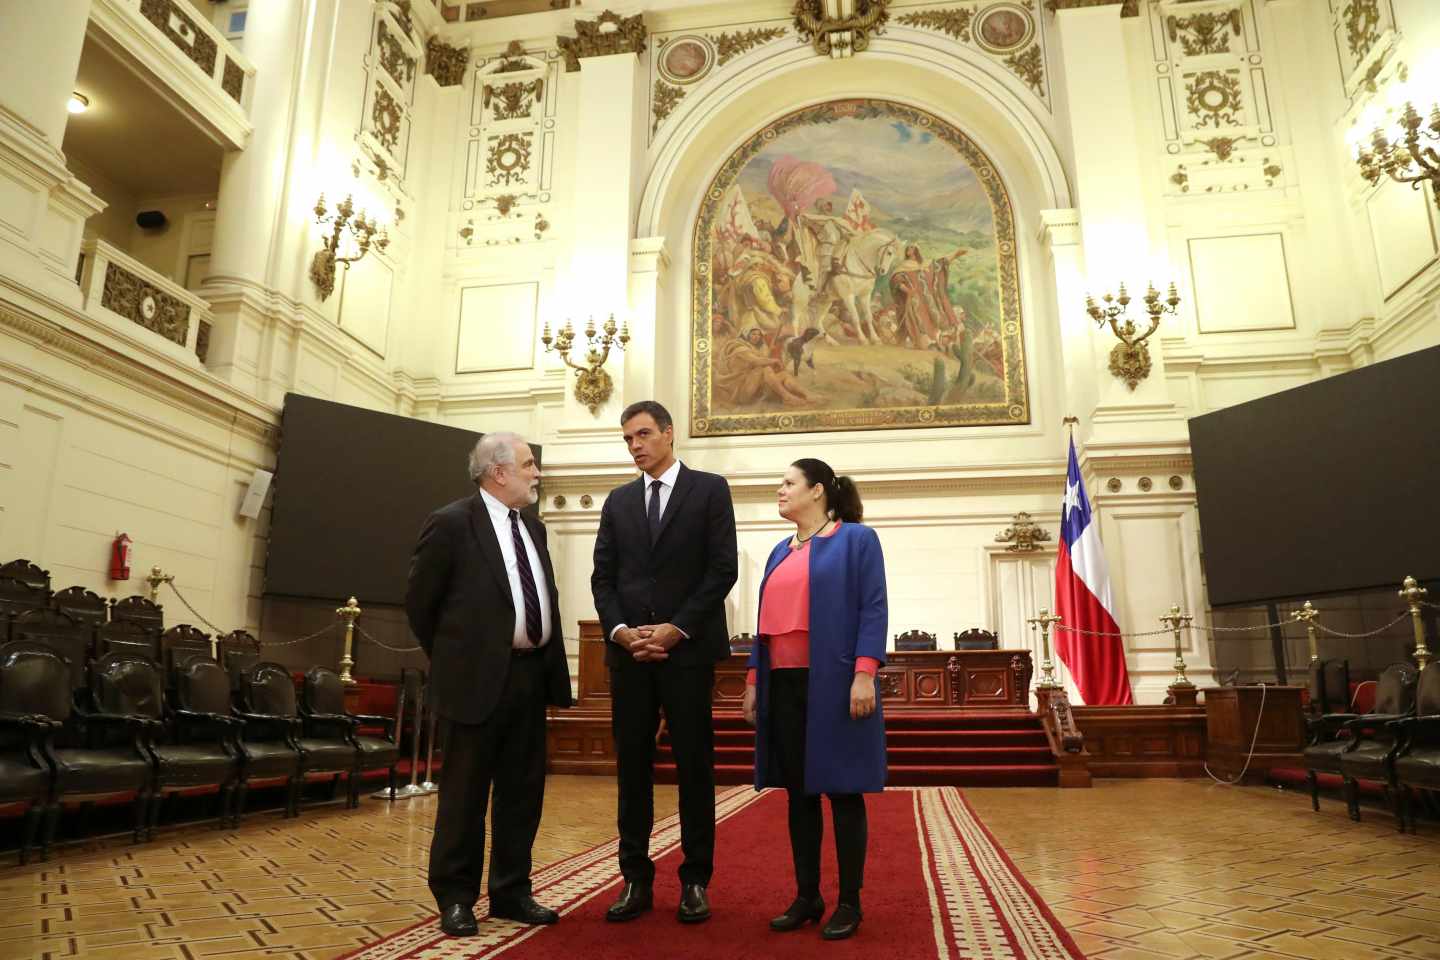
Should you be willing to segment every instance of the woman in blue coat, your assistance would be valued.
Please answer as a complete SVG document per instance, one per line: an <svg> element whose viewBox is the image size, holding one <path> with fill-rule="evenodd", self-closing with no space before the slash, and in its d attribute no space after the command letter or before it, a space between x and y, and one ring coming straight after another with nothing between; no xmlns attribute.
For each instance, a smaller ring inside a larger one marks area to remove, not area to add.
<svg viewBox="0 0 1440 960"><path fill-rule="evenodd" d="M883 556L876 532L862 524L861 498L850 477L838 477L824 461L806 458L789 466L778 492L779 515L795 523L795 534L778 544L769 557L760 591L758 637L750 655L750 672L743 705L747 720L756 726L755 789L783 786L788 792L790 836L798 895L788 909L769 923L774 931L790 931L822 918L826 906L820 894L820 854L823 825L820 793L830 797L839 873L838 906L821 932L827 940L853 936L862 919L860 900L867 840L864 793L882 791L886 780L885 732L874 677L885 656L888 614Z"/></svg>

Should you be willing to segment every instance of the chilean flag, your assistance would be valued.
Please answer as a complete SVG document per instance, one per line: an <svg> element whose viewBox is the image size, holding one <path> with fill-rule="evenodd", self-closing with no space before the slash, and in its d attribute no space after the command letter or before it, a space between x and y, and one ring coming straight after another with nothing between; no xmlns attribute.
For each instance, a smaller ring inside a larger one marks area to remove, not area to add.
<svg viewBox="0 0 1440 960"><path fill-rule="evenodd" d="M1070 443L1065 495L1062 504L1061 537L1056 568L1056 614L1062 618L1060 626L1079 630L1119 634L1108 574L1099 534L1083 485L1072 436ZM1133 703L1122 641L1119 636L1093 636L1057 629L1055 636L1056 652L1068 669L1085 705L1127 705Z"/></svg>

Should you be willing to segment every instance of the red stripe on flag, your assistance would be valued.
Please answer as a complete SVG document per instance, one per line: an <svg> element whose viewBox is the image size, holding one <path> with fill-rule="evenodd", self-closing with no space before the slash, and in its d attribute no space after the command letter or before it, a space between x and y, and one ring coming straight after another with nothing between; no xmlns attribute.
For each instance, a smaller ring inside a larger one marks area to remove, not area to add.
<svg viewBox="0 0 1440 960"><path fill-rule="evenodd" d="M1069 671L1086 705L1128 705L1133 703L1122 639L1118 636L1093 636L1057 629L1055 636L1056 652ZM1061 623L1075 630L1119 634L1118 624L1074 570L1069 549L1062 537L1057 557L1055 595L1056 614L1062 618Z"/></svg>

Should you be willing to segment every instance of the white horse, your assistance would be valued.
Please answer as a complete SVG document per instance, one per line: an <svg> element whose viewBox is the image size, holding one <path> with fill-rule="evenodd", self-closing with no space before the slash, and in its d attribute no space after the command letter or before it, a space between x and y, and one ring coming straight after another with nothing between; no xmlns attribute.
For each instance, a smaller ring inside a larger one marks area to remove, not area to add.
<svg viewBox="0 0 1440 960"><path fill-rule="evenodd" d="M823 323L832 302L838 300L845 316L849 320L862 344L881 342L874 325L870 301L877 278L889 272L899 253L899 241L895 235L883 229L874 229L854 238L848 245L839 270L829 274L822 289L816 291L810 301L812 324L821 330L828 343L838 343Z"/></svg>

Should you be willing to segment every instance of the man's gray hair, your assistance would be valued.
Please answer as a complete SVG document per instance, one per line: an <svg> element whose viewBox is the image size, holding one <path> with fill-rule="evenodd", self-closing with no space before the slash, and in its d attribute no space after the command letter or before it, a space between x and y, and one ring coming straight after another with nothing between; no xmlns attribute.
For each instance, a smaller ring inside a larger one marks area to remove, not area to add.
<svg viewBox="0 0 1440 960"><path fill-rule="evenodd" d="M518 442L524 442L524 438L517 433L505 431L484 434L469 454L468 467L471 480L478 484L492 467L499 465L512 465L516 462L514 445Z"/></svg>

